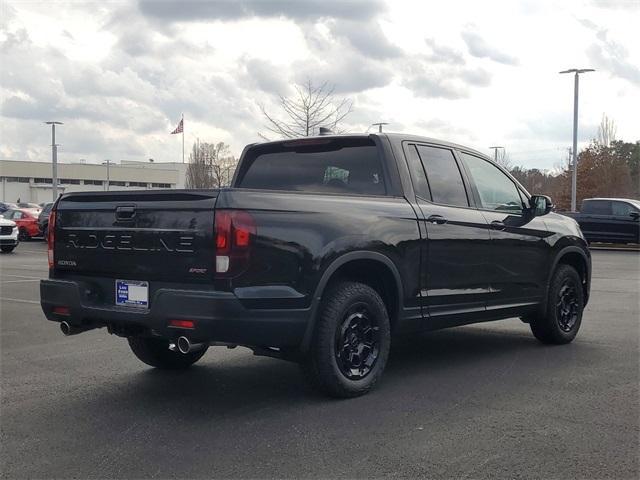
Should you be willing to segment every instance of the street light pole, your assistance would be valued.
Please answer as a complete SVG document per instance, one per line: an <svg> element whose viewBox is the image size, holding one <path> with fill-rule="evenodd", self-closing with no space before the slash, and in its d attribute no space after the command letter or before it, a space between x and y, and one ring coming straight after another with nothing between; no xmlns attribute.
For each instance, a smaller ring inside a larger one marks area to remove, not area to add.
<svg viewBox="0 0 640 480"><path fill-rule="evenodd" d="M55 138L55 129L56 125L63 125L63 122L52 121L48 121L44 123L52 126L52 145L51 143L52 150L52 195L54 203L57 199L58 195L57 191L58 189L57 166L57 146Z"/></svg>
<svg viewBox="0 0 640 480"><path fill-rule="evenodd" d="M498 150L500 149L504 149L504 147L502 146L491 146L493 147L489 147L489 148L494 150L494 160L497 164L498 162Z"/></svg>
<svg viewBox="0 0 640 480"><path fill-rule="evenodd" d="M106 165L106 177L107 175L106 184L106 191L109 191L110 175L110 165L112 162L108 159L102 164Z"/></svg>
<svg viewBox="0 0 640 480"><path fill-rule="evenodd" d="M573 130L573 144L572 153L573 157L572 166L572 181L571 204L571 211L576 213L577 182L577 158L578 154L577 147L578 112L579 86L579 74L596 71L593 69L569 69L558 73L562 74L569 73L574 73L574 107Z"/></svg>
<svg viewBox="0 0 640 480"><path fill-rule="evenodd" d="M383 132L383 126L390 124L387 122L377 122L379 123L374 123L370 126L378 126L378 132L381 133Z"/></svg>

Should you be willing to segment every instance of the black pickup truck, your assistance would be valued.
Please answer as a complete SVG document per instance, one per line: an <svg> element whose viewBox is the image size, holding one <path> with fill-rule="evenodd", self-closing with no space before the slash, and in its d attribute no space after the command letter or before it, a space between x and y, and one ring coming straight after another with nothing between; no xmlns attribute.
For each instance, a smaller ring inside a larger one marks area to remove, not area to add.
<svg viewBox="0 0 640 480"><path fill-rule="evenodd" d="M567 212L563 214L576 220L580 226L583 233L588 242L627 243L640 243L640 200L617 198L590 198L583 200L580 213L571 213Z"/></svg>
<svg viewBox="0 0 640 480"><path fill-rule="evenodd" d="M67 336L100 327L127 339L135 355L145 363L158 368L185 368L200 359L210 345L247 346L257 354L298 361L315 385L332 396L349 397L365 393L376 383L385 368L392 339L399 335L519 316L541 342L559 344L572 342L580 326L583 310L589 298L591 264L589 250L575 220L551 212L550 198L531 195L503 169L482 154L460 145L409 135L371 135L325 136L248 145L243 152L230 189L72 193L61 195L50 216L48 233L49 279L41 281L41 304L47 319L58 322Z"/></svg>

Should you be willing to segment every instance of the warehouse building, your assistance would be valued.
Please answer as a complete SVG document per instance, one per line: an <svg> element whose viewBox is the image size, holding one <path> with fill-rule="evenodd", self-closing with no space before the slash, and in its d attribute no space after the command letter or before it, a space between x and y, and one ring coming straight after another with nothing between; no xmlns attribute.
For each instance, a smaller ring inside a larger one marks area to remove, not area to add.
<svg viewBox="0 0 640 480"><path fill-rule="evenodd" d="M58 193L78 191L91 191L185 188L186 163L169 163L124 161L120 163L111 162L108 166L103 164L71 163L58 163ZM0 194L3 202L25 202L40 203L52 200L52 163L46 162L0 160Z"/></svg>

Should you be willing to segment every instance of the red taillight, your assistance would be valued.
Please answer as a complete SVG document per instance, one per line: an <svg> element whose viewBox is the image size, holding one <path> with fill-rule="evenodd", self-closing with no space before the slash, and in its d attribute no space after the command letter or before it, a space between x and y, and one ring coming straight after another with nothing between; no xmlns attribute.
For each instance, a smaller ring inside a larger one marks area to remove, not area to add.
<svg viewBox="0 0 640 480"><path fill-rule="evenodd" d="M178 328L193 329L195 328L195 322L191 320L170 320L169 322L169 326L172 327Z"/></svg>
<svg viewBox="0 0 640 480"><path fill-rule="evenodd" d="M252 239L256 234L256 225L254 219L248 212L239 210L217 210L215 217L216 261L216 273L218 277L228 278L239 274L247 267Z"/></svg>
<svg viewBox="0 0 640 480"><path fill-rule="evenodd" d="M50 269L54 268L54 246L55 236L56 214L56 209L52 208L49 216L48 227L47 243L48 259L48 264Z"/></svg>
<svg viewBox="0 0 640 480"><path fill-rule="evenodd" d="M70 314L70 308L65 306L57 306L53 307L53 313L58 315L69 316Z"/></svg>

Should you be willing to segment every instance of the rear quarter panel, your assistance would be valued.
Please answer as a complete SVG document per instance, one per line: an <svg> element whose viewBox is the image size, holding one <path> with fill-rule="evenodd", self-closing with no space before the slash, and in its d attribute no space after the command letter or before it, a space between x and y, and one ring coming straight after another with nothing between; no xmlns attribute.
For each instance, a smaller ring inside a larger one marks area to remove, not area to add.
<svg viewBox="0 0 640 480"><path fill-rule="evenodd" d="M405 199L400 197L372 197L283 192L242 189L229 189L221 192L215 209L231 208L248 210L255 219L257 232L249 269L229 283L232 289L271 286L286 287L292 307L304 308L310 305L321 276L330 265L344 254L355 251L369 251L383 254L395 264L403 282L403 303L405 307L418 306L419 285L420 251L418 223L413 209Z"/></svg>

